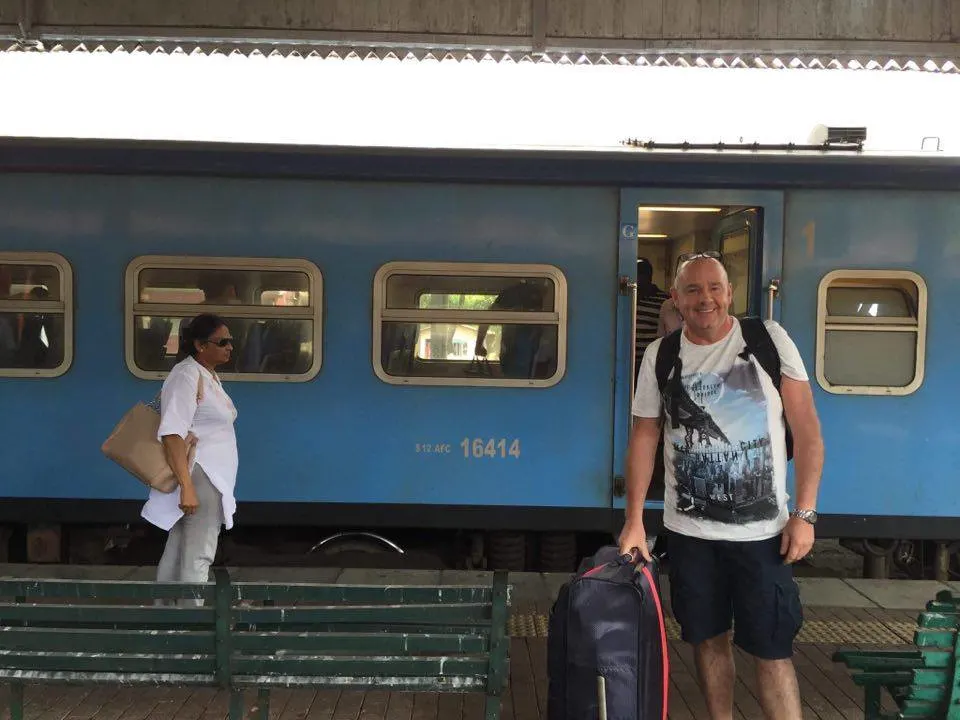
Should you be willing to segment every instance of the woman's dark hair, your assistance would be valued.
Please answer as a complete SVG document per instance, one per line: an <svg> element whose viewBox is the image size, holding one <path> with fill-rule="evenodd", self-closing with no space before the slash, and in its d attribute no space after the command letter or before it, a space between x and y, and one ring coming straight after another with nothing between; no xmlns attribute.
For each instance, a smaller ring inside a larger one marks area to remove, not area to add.
<svg viewBox="0 0 960 720"><path fill-rule="evenodd" d="M197 353L195 342L207 340L217 329L226 324L219 316L209 313L197 315L188 325L181 325L177 361L182 360L188 356L195 357Z"/></svg>

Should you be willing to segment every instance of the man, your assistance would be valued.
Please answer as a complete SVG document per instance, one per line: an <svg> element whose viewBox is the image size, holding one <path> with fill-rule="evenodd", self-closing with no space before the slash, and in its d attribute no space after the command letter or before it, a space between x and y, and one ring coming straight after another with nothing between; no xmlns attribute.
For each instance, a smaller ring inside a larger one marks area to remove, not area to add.
<svg viewBox="0 0 960 720"><path fill-rule="evenodd" d="M747 354L739 321L728 313L733 293L727 274L714 252L683 257L670 294L685 323L680 332L680 383L667 382L662 399L654 370L662 338L651 344L641 366L633 409L636 419L628 452L626 522L619 539L622 553L636 549L649 560L642 513L662 426L665 437L664 461L666 472L664 523L668 538L672 606L684 640L694 645L697 668L711 720L732 720L735 673L729 631L733 619L733 643L754 656L761 705L768 720L800 720L801 708L792 657L793 641L803 620L799 594L790 566L813 548L816 499L824 455L820 428L804 366L795 346L781 326L769 320L764 324L780 356L782 377L780 394L752 354ZM796 490L795 509L788 513L785 486L787 460L783 412L794 436Z"/></svg>
<svg viewBox="0 0 960 720"><path fill-rule="evenodd" d="M638 258L637 263L637 291L636 314L635 374L639 370L645 350L658 336L659 314L662 303L668 300L669 295L659 288L653 281L653 266L646 258Z"/></svg>

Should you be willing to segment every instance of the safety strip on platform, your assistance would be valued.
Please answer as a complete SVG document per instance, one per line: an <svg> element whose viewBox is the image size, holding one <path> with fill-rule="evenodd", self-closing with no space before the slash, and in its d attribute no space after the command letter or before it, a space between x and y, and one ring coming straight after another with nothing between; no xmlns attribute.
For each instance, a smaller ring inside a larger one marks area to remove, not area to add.
<svg viewBox="0 0 960 720"><path fill-rule="evenodd" d="M846 645L859 644L901 645L912 643L916 625L910 622L855 621L837 620L806 620L803 625L796 639L797 643ZM548 619L545 614L535 613L518 613L511 615L508 621L508 632L513 637L546 638L548 634ZM679 624L671 617L666 617L668 639L680 640Z"/></svg>

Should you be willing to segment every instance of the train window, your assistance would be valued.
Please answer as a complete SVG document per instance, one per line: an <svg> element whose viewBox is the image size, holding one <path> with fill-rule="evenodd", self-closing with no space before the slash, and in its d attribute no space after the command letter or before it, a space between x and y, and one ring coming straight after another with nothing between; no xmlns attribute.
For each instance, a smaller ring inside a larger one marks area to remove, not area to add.
<svg viewBox="0 0 960 720"><path fill-rule="evenodd" d="M63 256L50 253L14 252L0 252L0 377L56 377L66 373L72 362L73 350L73 291L71 266Z"/></svg>
<svg viewBox="0 0 960 720"><path fill-rule="evenodd" d="M392 262L380 268L374 282L374 320L373 366L378 377L391 384L532 387L547 387L559 382L565 371L566 331L566 279L557 267L543 265Z"/></svg>
<svg viewBox="0 0 960 720"><path fill-rule="evenodd" d="M914 392L922 383L924 367L927 293L925 283L919 275L906 271L853 271L839 270L827 274L821 282L819 290L817 376L822 387L830 392L847 394L902 395Z"/></svg>
<svg viewBox="0 0 960 720"><path fill-rule="evenodd" d="M315 377L321 366L321 318L322 276L316 265L304 260L233 258L193 258L145 256L137 258L128 266L126 280L127 312L126 355L128 367L134 375L147 379L161 378L175 365L181 324L203 312L211 312L225 318L236 341L230 362L218 372L227 380L280 381L303 382Z"/></svg>

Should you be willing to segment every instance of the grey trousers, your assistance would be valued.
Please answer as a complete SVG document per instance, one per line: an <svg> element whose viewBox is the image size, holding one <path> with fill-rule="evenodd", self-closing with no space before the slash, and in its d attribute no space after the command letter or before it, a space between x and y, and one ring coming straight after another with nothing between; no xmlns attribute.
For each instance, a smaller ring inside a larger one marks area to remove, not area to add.
<svg viewBox="0 0 960 720"><path fill-rule="evenodd" d="M156 580L162 582L205 583L209 581L209 569L215 558L223 515L221 494L213 485L199 464L195 464L191 475L199 505L194 515L185 514L169 532L164 551L158 566ZM203 605L203 600L183 600L180 605Z"/></svg>

